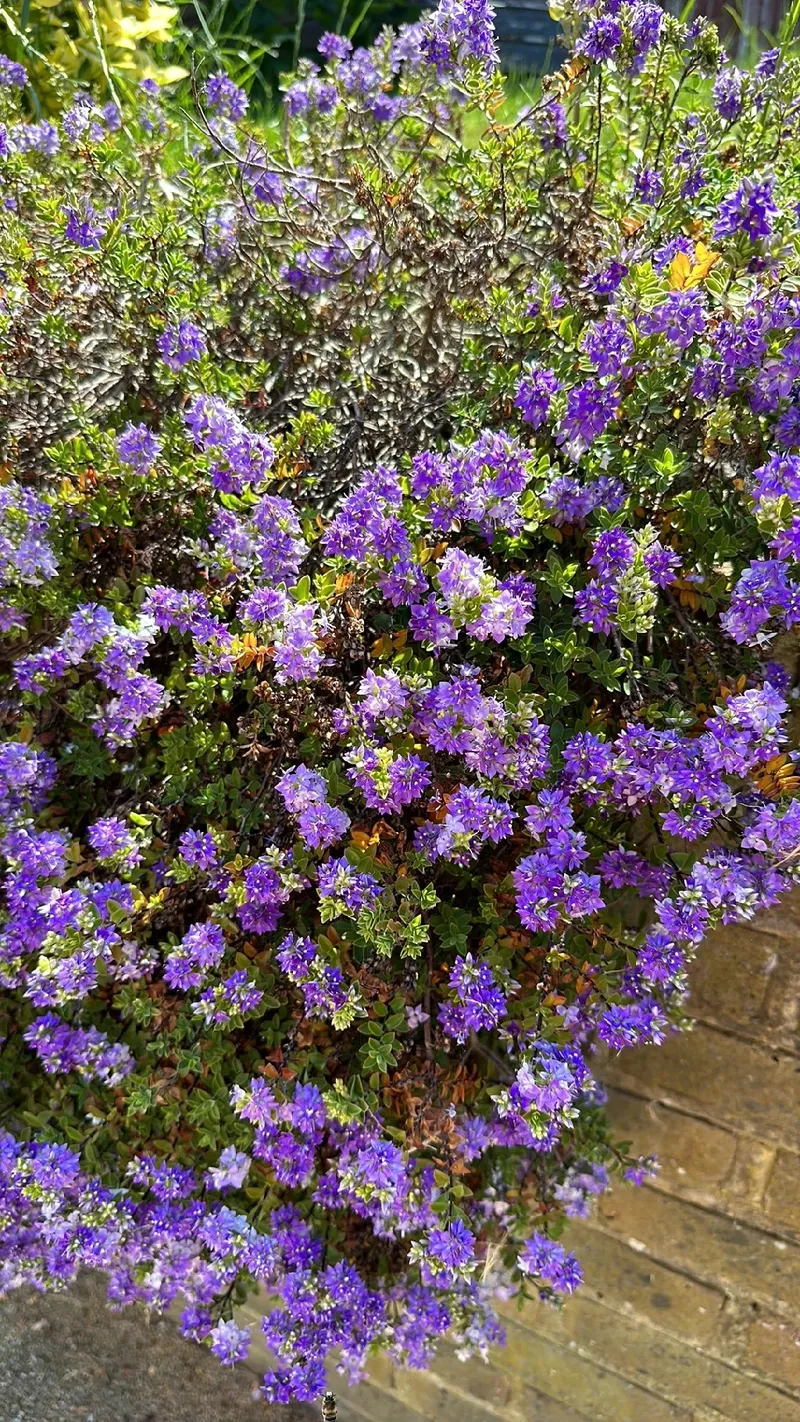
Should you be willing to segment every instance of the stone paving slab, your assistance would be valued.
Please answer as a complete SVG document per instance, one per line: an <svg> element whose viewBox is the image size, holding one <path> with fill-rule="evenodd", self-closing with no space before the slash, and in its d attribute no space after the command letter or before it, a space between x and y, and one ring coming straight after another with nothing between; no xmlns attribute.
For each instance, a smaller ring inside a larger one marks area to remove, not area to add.
<svg viewBox="0 0 800 1422"><path fill-rule="evenodd" d="M254 1399L255 1376L246 1367L224 1369L206 1349L181 1338L172 1319L149 1320L144 1310L134 1306L114 1314L108 1309L103 1281L86 1275L64 1293L43 1295L26 1287L0 1301L0 1422L319 1422L319 1410L308 1406L274 1407Z"/></svg>

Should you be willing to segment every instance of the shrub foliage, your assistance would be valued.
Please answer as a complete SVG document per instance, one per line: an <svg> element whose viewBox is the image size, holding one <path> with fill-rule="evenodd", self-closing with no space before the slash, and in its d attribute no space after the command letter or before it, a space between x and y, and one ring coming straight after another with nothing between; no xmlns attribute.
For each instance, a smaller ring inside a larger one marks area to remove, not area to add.
<svg viewBox="0 0 800 1422"><path fill-rule="evenodd" d="M797 122L800 68L787 39L747 75L725 63L712 27L678 22L646 0L572 17L574 54L532 108L507 120L488 4L443 0L433 13L362 51L331 35L288 87L281 132L250 127L245 94L219 73L198 89L192 112L165 109L151 84L125 113L78 98L56 123L19 118L25 71L1 60L2 251L2 851L7 868L1 960L0 1287L61 1285L81 1266L105 1270L113 1303L183 1304L182 1329L231 1363L248 1354L233 1306L256 1283L274 1297L262 1327L277 1362L263 1383L268 1400L317 1397L331 1348L354 1378L374 1347L419 1368L447 1330L466 1356L502 1339L496 1299L571 1293L581 1266L557 1239L564 1215L582 1214L615 1173L641 1183L649 1168L608 1135L592 1053L658 1041L683 1026L687 964L713 926L750 917L790 885L800 832L788 738L789 678L768 647L800 618L800 461Z"/></svg>

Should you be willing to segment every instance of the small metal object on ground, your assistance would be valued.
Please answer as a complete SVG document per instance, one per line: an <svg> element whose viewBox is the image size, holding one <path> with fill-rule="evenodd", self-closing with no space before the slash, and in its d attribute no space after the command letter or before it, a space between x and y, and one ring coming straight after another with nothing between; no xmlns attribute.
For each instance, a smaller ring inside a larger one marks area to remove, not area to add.
<svg viewBox="0 0 800 1422"><path fill-rule="evenodd" d="M336 1399L332 1392L326 1392L322 1400L322 1416L323 1422L337 1422L338 1414Z"/></svg>

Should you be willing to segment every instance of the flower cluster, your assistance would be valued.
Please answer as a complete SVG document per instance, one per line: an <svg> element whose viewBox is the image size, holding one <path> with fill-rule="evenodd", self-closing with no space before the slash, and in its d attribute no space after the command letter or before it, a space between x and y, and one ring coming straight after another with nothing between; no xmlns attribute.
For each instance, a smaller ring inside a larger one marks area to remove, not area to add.
<svg viewBox="0 0 800 1422"><path fill-rule="evenodd" d="M312 849L325 849L342 839L350 826L350 819L344 811L328 803L326 783L322 775L301 765L285 773L276 787L281 795L287 810L296 818L298 831L305 845Z"/></svg>
<svg viewBox="0 0 800 1422"><path fill-rule="evenodd" d="M94 715L95 733L114 747L132 741L141 723L163 712L168 698L162 685L155 679L139 670L155 637L155 626L148 618L142 617L130 628L118 625L108 609L97 604L88 603L80 606L70 619L64 632L55 644L45 650L20 657L16 664L17 684L23 690L40 697L51 680L63 678L75 667L87 662L100 684L113 695Z"/></svg>
<svg viewBox="0 0 800 1422"><path fill-rule="evenodd" d="M61 1018L50 1012L37 1018L25 1034L25 1041L33 1049L46 1072L51 1075L76 1071L87 1079L96 1078L114 1087L134 1068L134 1062L128 1047L124 1043L112 1044L103 1033L95 1029L70 1028Z"/></svg>

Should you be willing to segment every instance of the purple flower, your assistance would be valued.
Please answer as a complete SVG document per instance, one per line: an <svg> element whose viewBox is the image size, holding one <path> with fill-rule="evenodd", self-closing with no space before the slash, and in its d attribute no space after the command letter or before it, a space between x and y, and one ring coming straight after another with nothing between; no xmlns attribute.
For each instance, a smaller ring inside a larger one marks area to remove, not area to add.
<svg viewBox="0 0 800 1422"><path fill-rule="evenodd" d="M522 414L524 419L535 429L540 427L547 418L552 397L562 386L551 370L542 368L532 367L523 375L517 389L515 404Z"/></svg>
<svg viewBox="0 0 800 1422"><path fill-rule="evenodd" d="M460 1269L469 1264L474 1256L475 1237L460 1220L456 1220L446 1228L431 1229L426 1241L426 1252L434 1259L440 1262L448 1269Z"/></svg>
<svg viewBox="0 0 800 1422"><path fill-rule="evenodd" d="M231 1319L217 1323L210 1331L209 1336L211 1350L223 1364L230 1365L245 1361L248 1355L250 1340L250 1329L237 1326Z"/></svg>
<svg viewBox="0 0 800 1422"><path fill-rule="evenodd" d="M285 772L277 783L276 787L284 802L285 807L290 814L296 815L312 805L327 803L327 784L324 777L318 772L310 769L303 765L299 765Z"/></svg>
<svg viewBox="0 0 800 1422"><path fill-rule="evenodd" d="M337 807L319 803L314 803L303 809L298 816L298 828L303 841L309 848L322 849L329 847L343 837L350 825L349 816Z"/></svg>
<svg viewBox="0 0 800 1422"><path fill-rule="evenodd" d="M634 182L634 193L642 203L652 206L656 206L664 194L664 181L662 173L658 170L651 168L642 168L637 172Z"/></svg>
<svg viewBox="0 0 800 1422"><path fill-rule="evenodd" d="M639 329L643 335L662 335L681 351L686 349L695 336L702 334L705 328L705 300L702 292L696 289L670 291L665 299L648 312L642 313L639 319Z"/></svg>
<svg viewBox="0 0 800 1422"><path fill-rule="evenodd" d="M382 892L381 884L369 873L357 871L344 857L332 859L321 865L318 872L318 890L321 907L330 905L334 910L355 915L374 906Z"/></svg>
<svg viewBox="0 0 800 1422"><path fill-rule="evenodd" d="M67 220L65 231L66 238L86 250L98 250L106 230L106 224L97 220L97 214L89 202L85 202L81 209L71 208L63 209Z"/></svg>
<svg viewBox="0 0 800 1422"><path fill-rule="evenodd" d="M430 647L435 651L440 651L456 642L457 638L457 628L452 618L442 611L434 596L429 598L423 603L411 605L410 629L415 640Z"/></svg>
<svg viewBox="0 0 800 1422"><path fill-rule="evenodd" d="M589 380L569 390L566 412L557 436L557 442L563 445L572 459L577 460L581 455L605 429L616 414L619 402L619 389L614 385L600 386L596 380Z"/></svg>
<svg viewBox="0 0 800 1422"><path fill-rule="evenodd" d="M433 831L430 826L423 826L427 851L434 858L444 858L456 863L466 864L476 857L487 840L496 843L512 834L514 816L507 803L493 797L476 787L461 785L449 799L444 822Z"/></svg>
<svg viewBox="0 0 800 1422"><path fill-rule="evenodd" d="M562 103L555 99L548 99L538 108L532 120L541 142L544 152L548 153L565 147L567 140L567 134L566 111Z"/></svg>
<svg viewBox="0 0 800 1422"><path fill-rule="evenodd" d="M552 520L555 525L570 524L582 525L588 516L596 506L593 490L572 476L562 475L554 479L544 493L543 500L544 506L553 510Z"/></svg>
<svg viewBox="0 0 800 1422"><path fill-rule="evenodd" d="M219 983L203 991L192 1008L193 1013L203 1019L208 1026L228 1026L233 1019L240 1019L250 1012L254 1012L260 1007L264 994L248 977L246 970L239 969Z"/></svg>
<svg viewBox="0 0 800 1422"><path fill-rule="evenodd" d="M659 929L654 929L648 934L642 947L637 955L636 968L646 983L674 986L685 971L686 965L685 954L674 942L669 934Z"/></svg>
<svg viewBox="0 0 800 1422"><path fill-rule="evenodd" d="M742 841L743 847L750 848L782 858L794 855L800 843L800 801L794 800L785 807L771 804L760 807L753 822L745 832Z"/></svg>
<svg viewBox="0 0 800 1422"><path fill-rule="evenodd" d="M327 32L321 38L317 47L320 54L327 60L335 59L346 60L352 52L353 46L351 40L343 35Z"/></svg>
<svg viewBox="0 0 800 1422"><path fill-rule="evenodd" d="M185 319L172 326L168 326L158 339L158 347L165 364L174 372L178 372L186 365L202 358L207 348L205 335L199 327L190 321Z"/></svg>
<svg viewBox="0 0 800 1422"><path fill-rule="evenodd" d="M13 131L14 143L18 151L25 152L37 151L48 157L54 156L60 149L60 140L58 131L53 124L44 119L36 123L19 125Z"/></svg>
<svg viewBox="0 0 800 1422"><path fill-rule="evenodd" d="M633 353L634 345L624 322L614 315L588 325L581 340L581 348L595 367L599 376L619 376Z"/></svg>
<svg viewBox="0 0 800 1422"><path fill-rule="evenodd" d="M309 971L317 956L317 947L310 939L288 935L281 944L277 953L277 960L281 968L293 981L301 981L309 976Z"/></svg>
<svg viewBox="0 0 800 1422"><path fill-rule="evenodd" d="M430 783L431 776L430 767L420 757L412 755L394 757L390 749L363 747L349 751L345 758L349 765L347 776L361 791L368 806L384 813L399 812L404 806L417 800Z"/></svg>
<svg viewBox="0 0 800 1422"><path fill-rule="evenodd" d="M275 645L274 660L277 681L282 684L312 680L319 672L322 662L322 655L318 646L318 639L324 634L325 628L324 618L318 615L317 605L313 602L300 605L289 604L282 620L275 632Z"/></svg>
<svg viewBox="0 0 800 1422"><path fill-rule="evenodd" d="M785 449L800 449L800 405L793 404L782 412L775 428L775 440Z"/></svg>
<svg viewBox="0 0 800 1422"><path fill-rule="evenodd" d="M63 116L62 125L63 132L73 142L77 142L90 131L92 123L93 105L90 97L85 94L79 94L71 107Z"/></svg>
<svg viewBox="0 0 800 1422"><path fill-rule="evenodd" d="M53 577L58 569L48 536L53 513L50 503L45 501L32 489L24 487L13 478L0 487L0 585L5 589L21 584L35 586Z"/></svg>
<svg viewBox="0 0 800 1422"><path fill-rule="evenodd" d="M360 720L370 731L382 726L388 721L401 721L409 705L410 695L397 674L391 671L378 675L372 669L368 669L359 687L358 694L360 702Z"/></svg>
<svg viewBox="0 0 800 1422"><path fill-rule="evenodd" d="M556 1292L568 1294L572 1294L582 1281L582 1272L574 1255L569 1253L559 1244L536 1231L523 1247L518 1260L518 1266L521 1272L539 1279L547 1286Z"/></svg>
<svg viewBox="0 0 800 1422"><path fill-rule="evenodd" d="M239 918L245 932L266 933L274 931L281 917L283 906L289 897L289 893L274 863L266 857L262 857L249 867L244 873L245 901L239 908Z"/></svg>
<svg viewBox="0 0 800 1422"><path fill-rule="evenodd" d="M597 271L587 279L587 284L596 296L608 296L613 294L619 287L622 281L629 271L628 265L616 259L610 262L607 266Z"/></svg>
<svg viewBox="0 0 800 1422"><path fill-rule="evenodd" d="M472 953L456 959L450 971L450 985L456 996L456 1004L445 1004L440 1011L440 1025L447 1034L459 1041L465 1041L471 1031L490 1030L498 1025L506 1010L506 997L497 986L493 972L487 964L475 962Z"/></svg>
<svg viewBox="0 0 800 1422"><path fill-rule="evenodd" d="M164 977L171 987L182 990L189 986L199 986L208 970L218 966L224 955L226 945L222 929L212 922L194 924L187 932L178 947L170 952L166 959Z"/></svg>
<svg viewBox="0 0 800 1422"><path fill-rule="evenodd" d="M24 1039L38 1057L46 1073L50 1075L75 1071L86 1080L98 1080L111 1087L117 1086L134 1068L135 1062L128 1046L123 1043L110 1043L105 1034L92 1027L88 1029L70 1027L52 1012L34 1020L24 1034Z"/></svg>
<svg viewBox="0 0 800 1422"><path fill-rule="evenodd" d="M561 1205L567 1218L588 1218L591 1211L591 1199L604 1192L609 1187L609 1176L604 1166L596 1163L588 1166L569 1168L564 1179L554 1190L554 1195Z"/></svg>
<svg viewBox="0 0 800 1422"><path fill-rule="evenodd" d="M298 81L290 86L285 92L284 99L286 111L290 118L296 118L307 112L311 106L310 84Z"/></svg>
<svg viewBox="0 0 800 1422"><path fill-rule="evenodd" d="M681 564L680 556L671 549L663 547L657 540L647 550L644 554L644 561L651 578L658 588L666 588L673 582Z"/></svg>
<svg viewBox="0 0 800 1422"><path fill-rule="evenodd" d="M178 842L180 853L187 864L202 871L209 871L217 868L219 863L218 851L211 832L203 833L189 829L182 834Z"/></svg>
<svg viewBox="0 0 800 1422"><path fill-rule="evenodd" d="M614 626L619 603L618 593L615 586L592 579L584 589L578 590L575 595L575 608L580 620L594 632L603 635L608 635Z"/></svg>
<svg viewBox="0 0 800 1422"><path fill-rule="evenodd" d="M631 32L639 58L643 58L660 41L665 21L665 14L660 5L652 3L647 0L639 0L632 8L630 19Z"/></svg>
<svg viewBox="0 0 800 1422"><path fill-rule="evenodd" d="M101 112L103 120L110 134L119 131L122 125L122 115L115 102L109 101L102 107Z"/></svg>
<svg viewBox="0 0 800 1422"><path fill-rule="evenodd" d="M232 1146L227 1146L221 1152L218 1165L208 1170L205 1177L207 1189L221 1192L242 1187L250 1168L251 1160L248 1155Z"/></svg>
<svg viewBox="0 0 800 1422"><path fill-rule="evenodd" d="M435 66L440 75L457 74L468 60L477 60L487 72L495 68L498 61L497 43L494 25L494 12L490 0L439 0L438 7L421 21L421 54L427 62Z"/></svg>
<svg viewBox="0 0 800 1422"><path fill-rule="evenodd" d="M721 117L728 122L732 122L739 118L742 112L743 104L742 89L744 76L742 72L733 66L726 66L721 69L715 81L713 93L715 105Z"/></svg>
<svg viewBox="0 0 800 1422"><path fill-rule="evenodd" d="M792 503L800 502L800 456L773 454L764 465L759 466L753 473L753 498L757 505L763 500L779 499L785 495Z"/></svg>
<svg viewBox="0 0 800 1422"><path fill-rule="evenodd" d="M358 1151L352 1164L345 1172L348 1179L352 1179L357 1194L377 1192L387 1197L400 1191L404 1186L406 1173L403 1155L397 1146L387 1141L370 1141L366 1147Z"/></svg>
<svg viewBox="0 0 800 1422"><path fill-rule="evenodd" d="M129 466L138 474L143 475L149 472L161 449L161 441L143 424L128 424L117 438L116 445L118 455L121 461Z"/></svg>
<svg viewBox="0 0 800 1422"><path fill-rule="evenodd" d="M752 178L745 178L730 196L723 200L720 206L718 219L714 227L714 237L716 241L741 232L752 242L767 238L772 234L777 208L773 198L773 178L768 178L760 182Z"/></svg>
<svg viewBox="0 0 800 1422"><path fill-rule="evenodd" d="M234 122L241 120L246 114L248 107L248 97L244 90L235 85L225 73L219 73L208 79L205 88L206 102L215 113Z"/></svg>
<svg viewBox="0 0 800 1422"><path fill-rule="evenodd" d="M670 266L676 255L680 253L692 257L695 250L695 245L692 240L683 234L679 234L654 251L652 259L653 265L657 271L662 272Z"/></svg>
<svg viewBox="0 0 800 1422"><path fill-rule="evenodd" d="M774 48L763 52L760 56L755 68L755 72L758 78L762 80L771 78L776 74L780 58L780 49Z"/></svg>
<svg viewBox="0 0 800 1422"><path fill-rule="evenodd" d="M249 595L239 607L239 618L246 623L279 623L286 617L289 607L287 593L281 588L259 588Z"/></svg>
<svg viewBox="0 0 800 1422"><path fill-rule="evenodd" d="M27 74L23 65L12 60L4 54L0 54L0 88L15 88L24 89L27 82Z"/></svg>
<svg viewBox="0 0 800 1422"><path fill-rule="evenodd" d="M637 1163L624 1171L623 1178L638 1187L642 1186L646 1179L657 1176L659 1168L657 1156L652 1155L647 1157L640 1157Z"/></svg>
<svg viewBox="0 0 800 1422"><path fill-rule="evenodd" d="M322 775L303 766L298 766L283 775L277 786L288 811L297 817L299 831L305 843L311 848L325 848L336 842L346 831L350 823L349 817L341 810L327 804L327 785Z"/></svg>
<svg viewBox="0 0 800 1422"><path fill-rule="evenodd" d="M598 534L594 542L592 554L589 561L599 578L604 581L621 573L633 562L636 546L634 540L620 528L613 528Z"/></svg>
<svg viewBox="0 0 800 1422"><path fill-rule="evenodd" d="M734 588L728 609L721 615L722 626L737 643L752 642L759 631L774 615L782 616L785 626L794 625L800 618L800 586L792 582L788 575L785 564L771 560L755 560L740 576Z"/></svg>
<svg viewBox="0 0 800 1422"><path fill-rule="evenodd" d="M586 54L591 60L602 61L611 58L622 43L623 33L621 23L610 14L605 14L591 20L576 45L576 52Z"/></svg>
<svg viewBox="0 0 800 1422"><path fill-rule="evenodd" d="M94 822L87 831L87 838L100 861L116 861L128 867L132 867L141 862L142 855L134 837L123 820L117 817L105 817Z"/></svg>
<svg viewBox="0 0 800 1422"><path fill-rule="evenodd" d="M654 1000L645 999L629 1005L622 1004L611 1006L602 1015L598 1024L598 1038L613 1050L664 1041L667 1029L667 1021L660 1006Z"/></svg>

